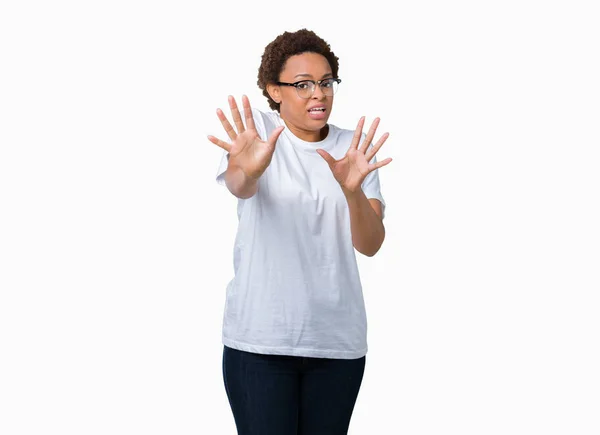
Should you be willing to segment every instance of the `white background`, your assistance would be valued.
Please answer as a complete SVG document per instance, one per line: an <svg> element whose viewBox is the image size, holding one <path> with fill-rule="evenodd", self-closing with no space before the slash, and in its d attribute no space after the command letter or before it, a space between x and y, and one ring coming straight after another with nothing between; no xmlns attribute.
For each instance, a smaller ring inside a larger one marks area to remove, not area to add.
<svg viewBox="0 0 600 435"><path fill-rule="evenodd" d="M380 133L392 133L377 157L395 159L379 172L387 205L385 245L373 259L358 254L369 321L369 350L364 380L352 419L350 434L512 434L600 434L600 266L599 148L600 142L600 17L588 1L455 1L384 2L233 2L121 1L2 2L0 15L0 434L236 434L223 384L221 330L225 287L232 276L233 244L237 221L234 196L214 181L222 150L205 139L207 134L224 136L215 114L216 107L227 108L227 95L248 95L255 108L268 109L255 81L264 46L281 33L307 27L322 36L340 58L340 85L330 123L353 129L360 116L381 117Z"/></svg>

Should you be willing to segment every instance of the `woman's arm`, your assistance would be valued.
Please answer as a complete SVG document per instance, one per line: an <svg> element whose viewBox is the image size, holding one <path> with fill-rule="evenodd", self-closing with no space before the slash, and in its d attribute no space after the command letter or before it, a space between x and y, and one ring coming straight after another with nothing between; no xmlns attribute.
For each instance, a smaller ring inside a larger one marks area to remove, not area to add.
<svg viewBox="0 0 600 435"><path fill-rule="evenodd" d="M252 178L245 175L241 168L229 161L228 167L225 174L224 179L227 187L233 195L241 199L246 199L252 197L258 190L258 178Z"/></svg>
<svg viewBox="0 0 600 435"><path fill-rule="evenodd" d="M353 246L362 254L371 257L377 253L381 246L385 238L385 230L382 219L381 208L381 203L376 199L368 199L361 188L353 192L342 189L346 198L349 208Z"/></svg>

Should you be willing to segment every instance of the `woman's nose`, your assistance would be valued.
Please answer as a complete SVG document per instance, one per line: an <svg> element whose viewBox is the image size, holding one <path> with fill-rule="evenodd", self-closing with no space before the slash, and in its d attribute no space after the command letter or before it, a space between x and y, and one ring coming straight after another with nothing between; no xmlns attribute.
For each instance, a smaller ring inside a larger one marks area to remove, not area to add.
<svg viewBox="0 0 600 435"><path fill-rule="evenodd" d="M324 99L322 98L326 96L325 95L322 90L320 85L316 85L312 97L316 99Z"/></svg>

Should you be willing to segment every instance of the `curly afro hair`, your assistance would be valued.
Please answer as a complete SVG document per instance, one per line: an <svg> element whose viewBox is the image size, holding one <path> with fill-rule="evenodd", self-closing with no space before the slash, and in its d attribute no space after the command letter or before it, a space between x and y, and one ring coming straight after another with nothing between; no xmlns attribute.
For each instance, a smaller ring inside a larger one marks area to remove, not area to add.
<svg viewBox="0 0 600 435"><path fill-rule="evenodd" d="M322 55L327 59L332 70L333 77L338 77L338 58L331 50L329 44L312 31L306 29L302 29L295 32L285 32L276 37L273 41L266 46L261 60L261 64L258 71L258 87L263 90L263 95L267 98L270 108L278 112L280 108L280 104L275 102L268 93L267 88L267 84L272 83L277 83L281 72L288 58L295 55L307 52L317 53Z"/></svg>

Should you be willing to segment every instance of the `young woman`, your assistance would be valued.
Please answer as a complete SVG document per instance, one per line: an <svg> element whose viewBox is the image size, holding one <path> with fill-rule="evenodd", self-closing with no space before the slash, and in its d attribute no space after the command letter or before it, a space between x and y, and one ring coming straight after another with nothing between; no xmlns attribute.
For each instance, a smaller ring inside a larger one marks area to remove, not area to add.
<svg viewBox="0 0 600 435"><path fill-rule="evenodd" d="M387 132L372 146L379 120L375 119L367 134L362 133L364 116L354 131L339 128L328 123L338 83L338 59L325 41L311 31L303 29L293 33L283 32L265 48L258 74L258 83L273 112L264 112L251 108L248 98L243 96L243 116L231 95L229 101L235 130L220 108L217 113L231 143L209 136L209 141L225 149L216 180L238 198L239 225L234 248L234 277L227 286L223 330L223 372L225 387L239 435L329 435L346 434L365 368L367 323L361 284L354 249L367 256L373 256L383 243L385 233L383 222L385 203L381 194L377 169L388 164L391 158L378 162L375 156L388 137Z"/></svg>

